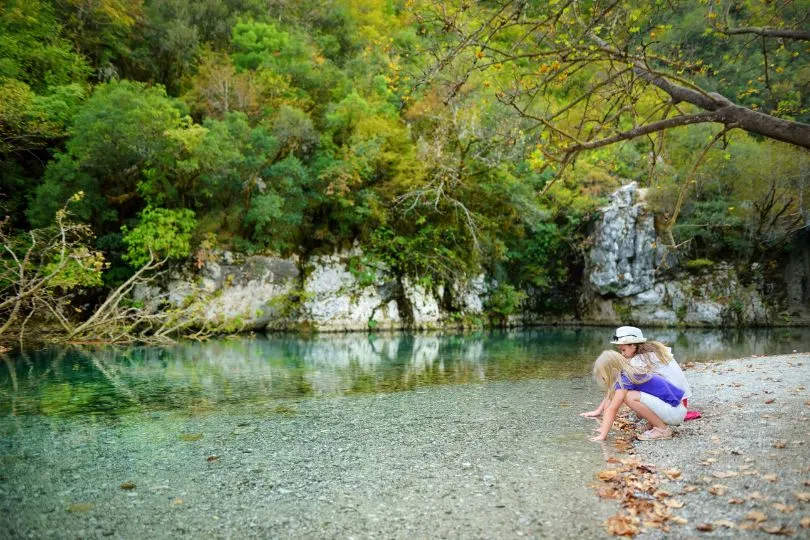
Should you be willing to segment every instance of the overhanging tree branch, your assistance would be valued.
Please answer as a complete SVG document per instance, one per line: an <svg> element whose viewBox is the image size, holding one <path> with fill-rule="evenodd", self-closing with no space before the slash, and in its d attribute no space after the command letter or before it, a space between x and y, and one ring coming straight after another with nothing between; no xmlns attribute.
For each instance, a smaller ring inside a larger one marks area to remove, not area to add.
<svg viewBox="0 0 810 540"><path fill-rule="evenodd" d="M810 32L801 30L784 29L764 27L748 27L734 28L714 27L715 31L725 35L737 35L752 34L768 38L779 38L804 41L810 41Z"/></svg>

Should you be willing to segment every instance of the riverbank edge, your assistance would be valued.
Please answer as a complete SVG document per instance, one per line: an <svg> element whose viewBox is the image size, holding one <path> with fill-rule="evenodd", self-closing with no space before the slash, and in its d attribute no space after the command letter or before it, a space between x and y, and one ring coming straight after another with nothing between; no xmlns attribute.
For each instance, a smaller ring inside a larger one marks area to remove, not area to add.
<svg viewBox="0 0 810 540"><path fill-rule="evenodd" d="M634 443L635 455L641 462L654 465L658 471L680 470L681 475L668 484L666 489L676 495L683 506L677 513L687 521L681 526L673 525L669 532L646 528L640 536L644 538L693 538L697 536L752 536L763 533L784 535L807 534L810 523L810 359L810 352L797 352L788 355L756 356L699 364L691 363L684 366L693 392L689 408L701 411L702 418L679 425L672 440Z"/></svg>
<svg viewBox="0 0 810 540"><path fill-rule="evenodd" d="M599 321L593 322L557 321L538 321L526 324L522 323L512 323L501 325L488 325L474 326L455 324L448 324L430 328L363 329L328 329L320 330L312 326L296 329L254 330L241 331L205 336L204 340L211 339L257 335L268 336L281 335L285 336L348 335L365 334L370 335L415 334L470 333L486 331L532 329L539 328L568 328L572 329L593 327L602 328L611 328L630 323L624 322L607 323ZM58 344L74 344L115 345L115 342L103 341L80 342L64 340L52 326L44 325L40 327L34 326L26 329L23 345L30 346ZM691 329L727 331L743 331L749 329L771 329L810 328L810 320L795 324L791 323L767 325L730 326L660 325L644 325L645 328L660 330L687 330ZM0 337L0 353L16 350L20 349L19 328L11 328L6 334ZM118 344L151 344L147 341L126 341ZM176 336L174 340L178 342L192 338L187 336Z"/></svg>

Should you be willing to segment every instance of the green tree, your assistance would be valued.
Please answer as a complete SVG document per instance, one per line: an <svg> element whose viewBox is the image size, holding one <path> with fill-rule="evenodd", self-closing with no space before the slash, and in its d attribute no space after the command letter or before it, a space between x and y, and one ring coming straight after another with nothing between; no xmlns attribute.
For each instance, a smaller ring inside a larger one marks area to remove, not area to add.
<svg viewBox="0 0 810 540"><path fill-rule="evenodd" d="M139 268L155 260L187 257L191 250L191 236L196 224L193 212L187 209L175 210L147 206L139 215L138 223L131 231L125 225L122 229L124 242L128 248L124 257L133 267Z"/></svg>
<svg viewBox="0 0 810 540"><path fill-rule="evenodd" d="M0 80L11 79L23 82L36 93L44 93L49 86L84 82L90 71L89 65L81 54L75 52L72 42L66 38L64 30L51 3L38 0L25 1L8 0L0 10Z"/></svg>
<svg viewBox="0 0 810 540"><path fill-rule="evenodd" d="M64 152L57 155L47 168L43 185L38 188L28 214L34 224L44 224L58 207L58 201L67 199L70 193L82 191L87 195L74 209L77 216L93 225L95 230L101 233L116 230L121 222L134 216L140 205L139 185L147 179L156 182L152 174L171 154L172 142L167 136L167 131L181 126L182 111L177 104L168 98L162 88L123 81L99 85L78 112L69 131L71 135Z"/></svg>

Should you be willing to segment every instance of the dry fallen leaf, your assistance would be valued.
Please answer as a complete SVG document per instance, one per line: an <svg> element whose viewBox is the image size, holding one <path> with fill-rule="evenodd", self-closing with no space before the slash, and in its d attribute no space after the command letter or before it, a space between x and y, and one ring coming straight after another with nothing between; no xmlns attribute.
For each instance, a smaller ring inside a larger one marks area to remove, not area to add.
<svg viewBox="0 0 810 540"><path fill-rule="evenodd" d="M742 504L745 502L744 499L738 498L732 498L728 500L729 505L730 504Z"/></svg>
<svg viewBox="0 0 810 540"><path fill-rule="evenodd" d="M678 509L684 507L684 502L673 499L670 499L664 502L665 505L670 508L676 508Z"/></svg>
<svg viewBox="0 0 810 540"><path fill-rule="evenodd" d="M754 491L749 494L748 498L751 500L766 500L767 498L762 494L758 491Z"/></svg>
<svg viewBox="0 0 810 540"><path fill-rule="evenodd" d="M805 517L801 519L800 524L802 528L810 528L810 517Z"/></svg>
<svg viewBox="0 0 810 540"><path fill-rule="evenodd" d="M696 526L696 530L703 532L710 532L714 530L714 526L710 523L701 523Z"/></svg>
<svg viewBox="0 0 810 540"><path fill-rule="evenodd" d="M750 511L745 515L745 519L751 520L760 523L768 520L767 516L764 513L757 511Z"/></svg>
<svg viewBox="0 0 810 540"><path fill-rule="evenodd" d="M618 474L618 471L614 469L610 469L606 470L603 470L597 473L597 479L604 481L609 481L615 479Z"/></svg>
<svg viewBox="0 0 810 540"><path fill-rule="evenodd" d="M787 513L794 512L792 511L796 509L794 505L789 505L781 503L775 503L771 506L783 513Z"/></svg>
<svg viewBox="0 0 810 540"><path fill-rule="evenodd" d="M780 535L789 536L795 534L795 531L786 527L785 525L777 524L773 524L769 525L761 525L760 529L770 534L776 535Z"/></svg>
<svg viewBox="0 0 810 540"><path fill-rule="evenodd" d="M679 525L686 525L688 522L688 520L680 516L670 516L669 521Z"/></svg>
<svg viewBox="0 0 810 540"><path fill-rule="evenodd" d="M775 474L766 474L762 476L763 479L768 481L771 482L776 482L777 478L777 475Z"/></svg>
<svg viewBox="0 0 810 540"><path fill-rule="evenodd" d="M697 486L691 485L685 485L683 488L683 492L687 492L687 493L696 491L698 489Z"/></svg>
<svg viewBox="0 0 810 540"><path fill-rule="evenodd" d="M653 493L654 497L658 499L664 499L668 497L671 497L671 493L664 490L658 490Z"/></svg>
<svg viewBox="0 0 810 540"><path fill-rule="evenodd" d="M714 525L718 527L731 528L735 528L735 524L728 520L723 520L718 520L714 522Z"/></svg>
<svg viewBox="0 0 810 540"><path fill-rule="evenodd" d="M597 494L600 498L607 499L613 499L620 498L622 493L614 487L606 487L598 490Z"/></svg>
<svg viewBox="0 0 810 540"><path fill-rule="evenodd" d="M125 482L121 484L120 485L120 489L125 490L133 490L136 488L136 484L132 482Z"/></svg>
<svg viewBox="0 0 810 540"><path fill-rule="evenodd" d="M793 494L799 501L804 502L810 502L810 492L797 492Z"/></svg>
<svg viewBox="0 0 810 540"><path fill-rule="evenodd" d="M174 506L178 506L183 504L184 502L182 498L177 497L171 501L171 505Z"/></svg>
<svg viewBox="0 0 810 540"><path fill-rule="evenodd" d="M775 398L771 398L767 400L766 399L765 404L771 404L775 402L776 401Z"/></svg>
<svg viewBox="0 0 810 540"><path fill-rule="evenodd" d="M606 522L608 533L617 536L633 536L639 533L638 521L639 522L638 518L624 515L613 515Z"/></svg>
<svg viewBox="0 0 810 540"><path fill-rule="evenodd" d="M712 473L712 475L718 478L726 478L735 477L739 475L739 473L735 471L720 471Z"/></svg>
<svg viewBox="0 0 810 540"><path fill-rule="evenodd" d="M775 440L772 445L774 448L778 448L781 449L786 447L788 442L787 440L779 439L780 440Z"/></svg>
<svg viewBox="0 0 810 540"><path fill-rule="evenodd" d="M674 480L681 477L682 473L680 470L676 469L669 469L665 471L664 470L664 474L671 480Z"/></svg>
<svg viewBox="0 0 810 540"><path fill-rule="evenodd" d="M714 484L716 485L713 485L708 489L709 493L714 494L712 495L720 496L724 495L728 487L724 485L718 484Z"/></svg>

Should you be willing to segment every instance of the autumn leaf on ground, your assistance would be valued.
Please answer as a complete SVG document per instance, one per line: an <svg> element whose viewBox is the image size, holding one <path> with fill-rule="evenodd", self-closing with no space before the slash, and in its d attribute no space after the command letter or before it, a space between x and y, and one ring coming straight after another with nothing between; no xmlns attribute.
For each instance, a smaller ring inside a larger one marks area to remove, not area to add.
<svg viewBox="0 0 810 540"><path fill-rule="evenodd" d="M679 525L684 525L688 524L688 520L680 516L671 516L668 520L672 522Z"/></svg>
<svg viewBox="0 0 810 540"><path fill-rule="evenodd" d="M728 487L724 485L718 484L714 484L716 485L713 485L708 489L709 493L714 494L712 495L720 496L724 495Z"/></svg>
<svg viewBox="0 0 810 540"><path fill-rule="evenodd" d="M759 511L750 511L745 515L745 519L751 520L760 523L768 520L767 516L763 513Z"/></svg>
<svg viewBox="0 0 810 540"><path fill-rule="evenodd" d="M775 503L771 506L783 513L789 513L794 511L796 507L793 505L789 505L781 503Z"/></svg>
<svg viewBox="0 0 810 540"><path fill-rule="evenodd" d="M174 506L178 506L183 504L184 502L182 498L177 497L171 501L171 505Z"/></svg>
<svg viewBox="0 0 810 540"><path fill-rule="evenodd" d="M606 523L608 533L617 536L633 536L639 533L638 518L624 515L614 515L607 520Z"/></svg>
<svg viewBox="0 0 810 540"><path fill-rule="evenodd" d="M735 477L739 475L739 473L735 471L720 471L712 473L712 475L718 478L726 478Z"/></svg>
<svg viewBox="0 0 810 540"><path fill-rule="evenodd" d="M777 478L777 475L775 474L766 474L762 476L763 479L768 481L771 482L776 482Z"/></svg>
<svg viewBox="0 0 810 540"><path fill-rule="evenodd" d="M678 509L683 507L685 503L682 502L674 499L670 499L665 501L665 505L670 508L676 508Z"/></svg>
<svg viewBox="0 0 810 540"><path fill-rule="evenodd" d="M794 493L794 495L799 501L804 502L810 502L810 492L796 492L798 493Z"/></svg>
<svg viewBox="0 0 810 540"><path fill-rule="evenodd" d="M620 491L613 487L606 487L598 490L597 494L600 498L607 499L614 499L622 497Z"/></svg>
<svg viewBox="0 0 810 540"><path fill-rule="evenodd" d="M120 489L125 490L133 490L136 488L136 484L132 482L124 482L120 485Z"/></svg>
<svg viewBox="0 0 810 540"><path fill-rule="evenodd" d="M810 528L810 517L805 517L801 519L800 524L802 528Z"/></svg>
<svg viewBox="0 0 810 540"><path fill-rule="evenodd" d="M598 479L606 482L615 479L618 474L618 471L614 469L608 470L603 470L596 474Z"/></svg>
<svg viewBox="0 0 810 540"><path fill-rule="evenodd" d="M691 485L685 485L682 490L687 493L696 491L698 489L697 486Z"/></svg>
<svg viewBox="0 0 810 540"><path fill-rule="evenodd" d="M775 398L771 398L767 400L766 399L765 404L771 404L775 402L776 401Z"/></svg>
<svg viewBox="0 0 810 540"><path fill-rule="evenodd" d="M763 531L773 535L780 535L789 536L795 534L795 531L786 527L785 525L779 524L774 524L770 525L761 525L760 528Z"/></svg>
<svg viewBox="0 0 810 540"><path fill-rule="evenodd" d="M703 532L710 532L714 530L714 525L710 523L701 523L696 526L696 530Z"/></svg>
<svg viewBox="0 0 810 540"><path fill-rule="evenodd" d="M728 500L729 505L730 504L742 504L745 502L744 499L738 498L732 498Z"/></svg>
<svg viewBox="0 0 810 540"><path fill-rule="evenodd" d="M787 440L779 439L780 440L775 440L772 445L774 448L778 448L781 449L786 447L788 442Z"/></svg>
<svg viewBox="0 0 810 540"><path fill-rule="evenodd" d="M732 522L728 520L718 520L714 522L714 525L718 527L731 528L735 528L735 524Z"/></svg>
<svg viewBox="0 0 810 540"><path fill-rule="evenodd" d="M669 469L663 472L670 480L675 480L681 477L682 473L680 470L676 469L672 468L674 469Z"/></svg>

